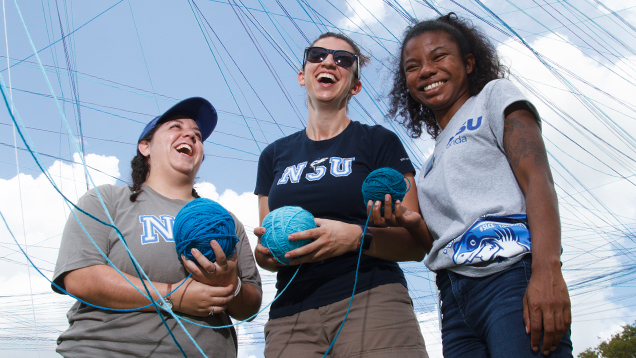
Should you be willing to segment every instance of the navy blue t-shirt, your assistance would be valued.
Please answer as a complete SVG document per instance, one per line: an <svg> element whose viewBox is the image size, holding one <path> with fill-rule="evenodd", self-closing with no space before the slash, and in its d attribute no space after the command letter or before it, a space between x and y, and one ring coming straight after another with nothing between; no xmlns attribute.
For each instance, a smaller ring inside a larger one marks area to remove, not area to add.
<svg viewBox="0 0 636 358"><path fill-rule="evenodd" d="M391 167L404 174L415 170L397 135L381 126L369 126L352 121L342 133L328 140L314 141L308 138L304 130L278 140L266 147L259 159L257 179L255 194L268 196L269 210L272 211L283 206L299 206L312 213L314 217L364 225L367 216L361 190L362 184L370 172L381 167ZM272 319L295 314L302 311L330 304L351 296L354 281L358 254L354 251L343 255L318 262L303 264L300 271L287 290L271 306L270 315ZM406 286L404 275L397 263L362 255L356 290L356 294L387 283L400 283ZM279 292L286 286L296 270L297 266L279 267L276 286Z"/></svg>

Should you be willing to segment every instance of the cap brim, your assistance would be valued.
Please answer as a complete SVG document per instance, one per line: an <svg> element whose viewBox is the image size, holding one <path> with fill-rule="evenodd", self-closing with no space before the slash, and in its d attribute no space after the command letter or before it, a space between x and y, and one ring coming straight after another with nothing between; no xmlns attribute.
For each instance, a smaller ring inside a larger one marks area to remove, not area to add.
<svg viewBox="0 0 636 358"><path fill-rule="evenodd" d="M161 115L155 118L145 127L140 136L138 142L149 133L148 132L158 125L177 115L181 115L186 116L194 120L198 126L202 136L202 141L205 141L213 131L216 126L218 119L217 113L213 105L205 99L200 97L193 97L181 101L173 106Z"/></svg>

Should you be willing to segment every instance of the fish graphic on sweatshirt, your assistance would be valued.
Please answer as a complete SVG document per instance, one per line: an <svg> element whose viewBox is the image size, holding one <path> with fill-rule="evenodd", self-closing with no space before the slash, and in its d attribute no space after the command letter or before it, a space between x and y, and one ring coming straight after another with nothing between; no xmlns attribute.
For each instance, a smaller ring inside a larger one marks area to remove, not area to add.
<svg viewBox="0 0 636 358"><path fill-rule="evenodd" d="M527 224L527 219L525 215L514 215L505 217L483 217L474 224L460 237L452 242L453 252L453 262L457 265L469 265L483 262L500 261L517 256L522 253L530 251L531 245L530 233Z"/></svg>

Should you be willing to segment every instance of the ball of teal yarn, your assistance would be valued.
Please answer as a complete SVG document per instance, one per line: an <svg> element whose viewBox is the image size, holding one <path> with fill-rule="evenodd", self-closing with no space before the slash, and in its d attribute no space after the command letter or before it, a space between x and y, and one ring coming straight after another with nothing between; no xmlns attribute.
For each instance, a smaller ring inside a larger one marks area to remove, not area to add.
<svg viewBox="0 0 636 358"><path fill-rule="evenodd" d="M292 241L288 240L288 236L293 233L316 228L314 217L311 213L297 206L284 206L269 213L264 219L262 225L267 230L261 237L261 244L269 249L276 260L281 263L288 265L290 260L285 258L285 254L290 251L310 243L312 239L302 240L296 240Z"/></svg>
<svg viewBox="0 0 636 358"><path fill-rule="evenodd" d="M197 262L191 253L191 249L195 248L201 252L206 258L212 262L216 261L216 256L210 245L210 240L216 240L222 249L226 257L232 256L236 251L236 245L239 240L235 233L235 223L233 218L226 209L213 200L201 198L197 198L188 203L180 210L175 219L173 227L173 236L175 241L176 249L180 261L182 253L188 259Z"/></svg>
<svg viewBox="0 0 636 358"><path fill-rule="evenodd" d="M408 187L401 173L394 169L385 167L374 170L369 174L363 183L362 188L363 199L365 207L370 199L374 202L379 201L384 202L386 194L390 194L392 198L392 209L394 209L395 201L399 200L402 201L406 193L410 187L410 182ZM384 204L382 204L381 211L382 215L384 212Z"/></svg>

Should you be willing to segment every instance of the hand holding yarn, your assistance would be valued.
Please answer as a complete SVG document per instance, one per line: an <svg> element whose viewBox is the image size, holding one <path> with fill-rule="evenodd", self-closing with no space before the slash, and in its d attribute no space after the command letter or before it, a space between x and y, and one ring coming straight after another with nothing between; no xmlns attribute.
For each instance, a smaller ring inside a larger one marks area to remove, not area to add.
<svg viewBox="0 0 636 358"><path fill-rule="evenodd" d="M227 258L220 245L216 240L211 240L210 245L215 254L216 259L215 263L210 261L200 252L196 248L191 250L196 262L186 259L182 254L182 261L185 268L192 276L196 281L210 285L217 286L226 286L230 285L235 288L238 284L238 256L235 252L231 257Z"/></svg>
<svg viewBox="0 0 636 358"><path fill-rule="evenodd" d="M419 226L422 222L422 218L419 212L414 212L402 205L403 203L398 199L394 204L394 210L391 209L392 203L391 197L387 193L383 206L378 202L375 203L369 202L367 206L367 214L371 216L370 220L376 227L403 227L408 229ZM381 213L381 207L386 207L385 213Z"/></svg>
<svg viewBox="0 0 636 358"><path fill-rule="evenodd" d="M295 240L314 239L311 243L287 253L285 256L293 260L289 263L294 265L309 262L316 262L339 256L352 251L358 251L359 247L358 244L361 233L361 229L359 225L344 222L336 220L317 218L315 220L317 228L296 233L290 235L290 240L295 241Z"/></svg>
<svg viewBox="0 0 636 358"><path fill-rule="evenodd" d="M253 233L258 239L257 244L254 249L254 255L256 260L260 267L265 269L271 272L276 272L280 266L285 266L275 259L271 253L271 251L261 243L261 238L267 230L264 227L261 226L254 228Z"/></svg>
<svg viewBox="0 0 636 358"><path fill-rule="evenodd" d="M405 177L395 170L388 168L382 168L370 173L363 185L363 195L367 204L367 214L371 216L371 222L380 227L414 227L420 225L422 219L420 213L411 211L402 205L402 201L406 193L410 188L410 179ZM409 185L407 186L404 179L408 181Z"/></svg>
<svg viewBox="0 0 636 358"><path fill-rule="evenodd" d="M395 208L394 202L399 200L401 201L410 188L410 180L407 188L404 176L401 173L394 169L385 167L374 170L369 174L363 183L362 190L364 205L366 206L370 200L374 203L377 201L384 203L386 194L390 195L392 199L391 209L394 210ZM384 214L384 204L381 208L381 213Z"/></svg>
<svg viewBox="0 0 636 358"><path fill-rule="evenodd" d="M227 210L217 203L209 199L198 198L190 202L183 207L176 216L173 228L175 243L178 256L181 260L182 255L189 260L196 260L192 254L192 249L196 249L211 262L216 262L216 255L210 243L213 239L220 245L225 257L231 257L236 251L236 244L240 240L236 237L234 220Z"/></svg>
<svg viewBox="0 0 636 358"><path fill-rule="evenodd" d="M269 213L264 219L262 225L267 230L261 237L261 245L268 248L275 260L284 265L289 265L290 259L285 258L285 254L290 251L308 244L313 240L301 240L291 241L288 239L290 234L311 229L316 228L315 220L312 214L300 207L294 206L286 206L277 209Z"/></svg>

